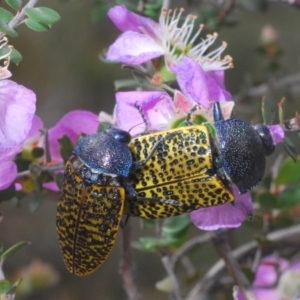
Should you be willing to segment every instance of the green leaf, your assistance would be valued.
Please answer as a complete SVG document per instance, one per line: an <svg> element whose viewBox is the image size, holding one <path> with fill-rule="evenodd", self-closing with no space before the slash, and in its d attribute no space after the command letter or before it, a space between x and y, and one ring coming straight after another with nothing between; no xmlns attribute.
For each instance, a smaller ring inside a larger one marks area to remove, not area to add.
<svg viewBox="0 0 300 300"><path fill-rule="evenodd" d="M12 286L10 282L7 280L0 280L0 295L4 295L10 291ZM6 297L4 298L3 299L7 299ZM2 299L2 297L0 298Z"/></svg>
<svg viewBox="0 0 300 300"><path fill-rule="evenodd" d="M5 0L8 5L12 8L16 10L17 10L21 7L22 3L22 0Z"/></svg>
<svg viewBox="0 0 300 300"><path fill-rule="evenodd" d="M41 205L44 199L44 197L42 193L40 192L38 192L33 195L33 199L31 201L29 205L29 210L32 212L38 211L37 210Z"/></svg>
<svg viewBox="0 0 300 300"><path fill-rule="evenodd" d="M22 241L14 245L1 254L0 258L2 259L0 260L4 260L10 257L22 248L27 245L30 245L31 243L27 241Z"/></svg>
<svg viewBox="0 0 300 300"><path fill-rule="evenodd" d="M153 251L157 250L157 248L165 247L169 245L173 244L177 242L177 240L168 240L165 238L144 237L143 237L141 238L140 238L138 244L137 242L133 243L133 247L140 250L149 251Z"/></svg>
<svg viewBox="0 0 300 300"><path fill-rule="evenodd" d="M99 124L98 128L98 132L102 132L112 127L112 124L111 124L107 122L103 122Z"/></svg>
<svg viewBox="0 0 300 300"><path fill-rule="evenodd" d="M297 183L295 186L292 186L284 190L278 197L278 208L290 208L299 203L300 201L300 189Z"/></svg>
<svg viewBox="0 0 300 300"><path fill-rule="evenodd" d="M274 181L277 186L282 185L296 183L300 181L300 162L299 158L295 163L289 156L282 164L277 177Z"/></svg>
<svg viewBox="0 0 300 300"><path fill-rule="evenodd" d="M7 23L0 19L0 31L14 38L17 38L18 36L17 32L7 24Z"/></svg>
<svg viewBox="0 0 300 300"><path fill-rule="evenodd" d="M67 162L70 156L72 155L73 147L72 141L70 139L67 135L64 135L61 139L57 140L59 141L60 149L60 153L65 163L66 162Z"/></svg>
<svg viewBox="0 0 300 300"><path fill-rule="evenodd" d="M160 291L170 293L174 291L174 287L172 283L172 279L171 281L170 277L165 277L165 278L155 283L155 288Z"/></svg>
<svg viewBox="0 0 300 300"><path fill-rule="evenodd" d="M277 207L277 201L278 201L276 197L272 194L268 192L266 192L258 195L258 201L262 208L265 209L269 209Z"/></svg>
<svg viewBox="0 0 300 300"><path fill-rule="evenodd" d="M0 20L5 21L3 22L8 23L13 19L14 15L10 12L5 9L0 7Z"/></svg>
<svg viewBox="0 0 300 300"><path fill-rule="evenodd" d="M162 234L168 241L180 238L184 235L185 235L191 223L189 214L184 214L179 216L166 219L164 222L162 229Z"/></svg>
<svg viewBox="0 0 300 300"><path fill-rule="evenodd" d="M296 148L293 142L286 136L284 136L283 142L285 149L292 159L296 162L298 153Z"/></svg>
<svg viewBox="0 0 300 300"><path fill-rule="evenodd" d="M124 88L135 88L139 86L139 85L136 80L132 79L123 79L121 80L115 80L114 83L115 91L117 91Z"/></svg>
<svg viewBox="0 0 300 300"><path fill-rule="evenodd" d="M45 152L43 148L39 147L36 147L32 149L31 152L33 158L39 158L43 156Z"/></svg>
<svg viewBox="0 0 300 300"><path fill-rule="evenodd" d="M39 7L37 8L27 8L25 9L25 13L30 19L31 20L44 25L48 27L50 27L56 22L60 20L60 15L55 11L49 8L45 7Z"/></svg>
<svg viewBox="0 0 300 300"><path fill-rule="evenodd" d="M36 179L37 178L41 175L42 171L42 169L40 165L36 163L31 163L29 166L29 170L32 177L32 178Z"/></svg>
<svg viewBox="0 0 300 300"><path fill-rule="evenodd" d="M39 32L44 32L50 29L46 26L35 21L30 19L26 19L25 22L26 26L33 30Z"/></svg>
<svg viewBox="0 0 300 300"><path fill-rule="evenodd" d="M21 60L22 61L23 58L20 52L14 48L13 47L11 54L10 53L11 62L15 63L17 66Z"/></svg>

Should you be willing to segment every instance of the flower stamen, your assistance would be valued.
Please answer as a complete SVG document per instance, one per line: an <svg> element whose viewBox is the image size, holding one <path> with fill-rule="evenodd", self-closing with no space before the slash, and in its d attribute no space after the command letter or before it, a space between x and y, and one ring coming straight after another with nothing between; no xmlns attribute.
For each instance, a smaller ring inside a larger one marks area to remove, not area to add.
<svg viewBox="0 0 300 300"><path fill-rule="evenodd" d="M227 43L223 42L221 46L209 53L205 55L208 49L215 41L219 34L215 33L209 35L198 44L194 45L195 42L201 33L204 26L202 23L195 34L192 33L195 27L195 21L198 17L190 14L186 17L181 26L179 24L184 8L180 9L170 10L163 9L160 16L159 21L161 27L161 31L157 32L156 36L159 42L165 50L167 61L175 62L179 61L182 56L185 55L197 61L205 71L216 70L222 70L233 67L232 58L229 56L225 56L225 58L221 59L222 52L226 49Z"/></svg>

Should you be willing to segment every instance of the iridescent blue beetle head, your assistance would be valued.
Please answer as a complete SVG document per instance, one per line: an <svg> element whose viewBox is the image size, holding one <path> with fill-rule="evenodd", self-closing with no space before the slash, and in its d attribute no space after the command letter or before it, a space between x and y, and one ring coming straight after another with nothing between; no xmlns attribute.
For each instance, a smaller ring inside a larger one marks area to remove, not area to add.
<svg viewBox="0 0 300 300"><path fill-rule="evenodd" d="M215 103L214 108L214 115L215 121L214 125L217 133L217 142L221 165L229 178L238 188L241 194L248 192L262 180L264 174L266 163L266 158L264 158L274 152L275 146L270 130L266 125L261 124L253 126L239 119L233 119L224 120L221 111L219 103Z"/></svg>
<svg viewBox="0 0 300 300"><path fill-rule="evenodd" d="M73 153L79 157L86 165L98 172L106 172L104 173L119 175L127 177L132 166L132 155L128 146L131 139L131 137L129 133L120 129L115 128L111 128L104 131L82 137L74 149Z"/></svg>

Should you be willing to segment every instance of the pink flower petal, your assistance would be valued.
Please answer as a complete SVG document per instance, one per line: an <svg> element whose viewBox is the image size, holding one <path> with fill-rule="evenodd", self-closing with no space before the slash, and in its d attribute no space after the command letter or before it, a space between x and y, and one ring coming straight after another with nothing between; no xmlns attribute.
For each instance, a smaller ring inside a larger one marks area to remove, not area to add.
<svg viewBox="0 0 300 300"><path fill-rule="evenodd" d="M205 72L203 70L196 62L189 58L183 57L181 61L177 63L172 64L170 67L172 71L177 75L177 80L182 92L195 102L205 107L210 107L210 101L206 78Z"/></svg>
<svg viewBox="0 0 300 300"><path fill-rule="evenodd" d="M174 100L174 104L176 108L177 109L186 115L187 114L191 111L191 110L196 104L196 103L192 101L182 93L180 92L181 91L175 90Z"/></svg>
<svg viewBox="0 0 300 300"><path fill-rule="evenodd" d="M35 138L37 136L41 135L41 131L43 128L43 122L40 117L39 118L36 114L33 118L32 122L32 126L31 126L30 130L26 139L31 138Z"/></svg>
<svg viewBox="0 0 300 300"><path fill-rule="evenodd" d="M278 271L282 272L289 267L289 262L285 259L273 255L269 255L271 256L266 257L261 261L259 266L257 269L255 277L254 285L259 286L272 286L277 282L278 276Z"/></svg>
<svg viewBox="0 0 300 300"><path fill-rule="evenodd" d="M151 19L146 17L140 16L130 11L123 5L121 6L116 6L112 8L108 11L108 15L109 17L116 26L119 29L124 32L127 31L133 31L143 33L146 29L146 32L153 36L155 36L154 30L160 30L160 25ZM141 28L143 28L143 31L141 31Z"/></svg>
<svg viewBox="0 0 300 300"><path fill-rule="evenodd" d="M50 151L52 159L59 161L63 161L59 152L59 144L58 140L65 135L69 137L75 146L78 135L83 134L89 134L97 132L97 129L99 125L98 116L90 112L86 111L81 111L77 110L79 111L74 111L70 112L63 116L63 117L55 126L50 129L48 133L49 137Z"/></svg>
<svg viewBox="0 0 300 300"><path fill-rule="evenodd" d="M57 182L52 181L54 182L49 182L43 183L43 187L46 189L53 191L59 192L60 190L56 183Z"/></svg>
<svg viewBox="0 0 300 300"><path fill-rule="evenodd" d="M279 144L283 140L284 136L284 131L280 125L270 125L272 126L268 126L268 127L270 130L275 144Z"/></svg>
<svg viewBox="0 0 300 300"><path fill-rule="evenodd" d="M15 179L17 175L17 167L15 163L11 161L0 161L0 190L6 189L7 188L12 184Z"/></svg>
<svg viewBox="0 0 300 300"><path fill-rule="evenodd" d="M36 97L34 93L30 90L25 87L14 82L9 80L2 80L0 83L0 147L14 147L18 145L24 141L28 134L30 130L32 122L36 107Z"/></svg>
<svg viewBox="0 0 300 300"><path fill-rule="evenodd" d="M143 92L134 91L132 92L120 92L116 93L116 103L117 101L116 112L117 126L122 129L130 132L132 136L145 132L146 128L141 114L135 106L136 103L140 107L148 125L148 130L158 130L169 125L169 121L174 112L174 106L172 100L168 94L164 92Z"/></svg>
<svg viewBox="0 0 300 300"><path fill-rule="evenodd" d="M160 46L150 37L140 33L131 31L127 31L120 36L109 48L108 52L106 54L106 59L113 61L120 62L131 65L136 65L141 64L152 59L160 56L164 54L164 49Z"/></svg>
<svg viewBox="0 0 300 300"><path fill-rule="evenodd" d="M202 230L216 230L222 228L232 228L239 227L247 216L251 213L252 209L252 202L250 193L239 195L238 189L234 186L233 190L235 197L235 201L232 203L228 203L216 206L206 208L202 208L194 211L190 213L191 219L195 226Z"/></svg>

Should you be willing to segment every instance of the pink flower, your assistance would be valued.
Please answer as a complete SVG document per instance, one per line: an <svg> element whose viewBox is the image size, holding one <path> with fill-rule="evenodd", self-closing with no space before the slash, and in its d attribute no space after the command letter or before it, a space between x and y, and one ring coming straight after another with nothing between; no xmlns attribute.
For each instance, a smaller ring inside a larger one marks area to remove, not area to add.
<svg viewBox="0 0 300 300"><path fill-rule="evenodd" d="M24 142L30 131L35 111L36 96L32 91L10 80L2 80L0 83L0 191L10 186L15 179L17 174L17 168L15 164L12 160L16 154L22 151L23 142Z"/></svg>
<svg viewBox="0 0 300 300"><path fill-rule="evenodd" d="M230 202L220 205L206 208L202 208L194 211L190 213L191 219L195 226L202 230L216 230L222 228L232 228L239 227L242 223L246 216L250 215L252 211L252 201L250 193L240 195L238 189L234 186L233 191L235 198L234 202Z"/></svg>
<svg viewBox="0 0 300 300"><path fill-rule="evenodd" d="M59 141L64 135L68 136L73 144L74 145L76 144L78 136L81 134L91 134L96 132L99 125L98 116L88 111L84 111L76 110L78 111L73 111L66 114L57 122L55 126L49 129L48 134L50 150L51 158L51 163L58 163L63 162L60 152L60 148ZM55 191L59 191L58 185L54 182L47 182L42 185L46 188Z"/></svg>
<svg viewBox="0 0 300 300"><path fill-rule="evenodd" d="M124 6L115 6L109 10L108 15L114 23L123 33L110 47L106 55L106 59L132 65L138 65L164 55L167 67L173 63L180 60L183 55L190 57L200 65L204 71L217 70L223 70L232 67L232 58L228 56L221 60L220 56L226 47L226 42L222 46L209 53L206 54L208 48L213 44L217 37L217 34L210 35L199 44L194 45L195 40L201 32L203 26L201 25L195 35L192 35L195 24L195 16L188 15L185 21L179 28L179 21L184 10L162 10L158 23L149 18L140 16L131 12Z"/></svg>
<svg viewBox="0 0 300 300"><path fill-rule="evenodd" d="M269 299L275 300L296 299L296 296L299 295L300 289L300 262L298 261L291 264L286 259L272 255L270 255L262 260L256 271L254 283L253 284L254 288L254 292L258 300L262 300ZM238 300L244 300L243 295L239 291Z"/></svg>

